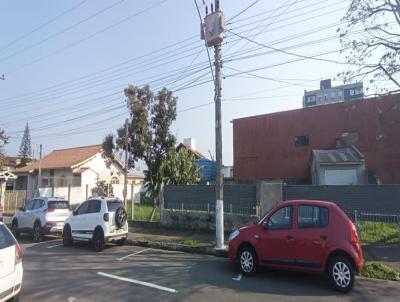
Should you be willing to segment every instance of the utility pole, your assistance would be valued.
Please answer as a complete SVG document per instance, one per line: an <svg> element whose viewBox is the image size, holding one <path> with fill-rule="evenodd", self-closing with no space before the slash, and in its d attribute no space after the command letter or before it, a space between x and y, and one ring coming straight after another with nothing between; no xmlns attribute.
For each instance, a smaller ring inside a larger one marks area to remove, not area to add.
<svg viewBox="0 0 400 302"><path fill-rule="evenodd" d="M40 144L39 149L39 164L38 175L38 179L37 188L38 196L40 196L40 190L39 190L40 188L42 177L41 165L42 153L42 144Z"/></svg>
<svg viewBox="0 0 400 302"><path fill-rule="evenodd" d="M208 15L208 7L206 7L206 15L202 29L202 38L205 38L207 47L214 47L214 57L215 61L214 65L215 69L215 80L214 84L215 88L215 93L214 97L215 105L215 133L216 155L216 163L217 167L216 176L216 245L216 249L224 249L224 217L223 194L222 153L222 118L221 109L222 77L221 72L222 68L221 47L223 39L224 25L224 17L223 13L220 9L219 0L215 0L214 7L211 3L211 13Z"/></svg>
<svg viewBox="0 0 400 302"><path fill-rule="evenodd" d="M124 188L123 195L125 208L127 208L127 186L128 168L128 128L129 122L127 118L125 121L125 157L124 182Z"/></svg>

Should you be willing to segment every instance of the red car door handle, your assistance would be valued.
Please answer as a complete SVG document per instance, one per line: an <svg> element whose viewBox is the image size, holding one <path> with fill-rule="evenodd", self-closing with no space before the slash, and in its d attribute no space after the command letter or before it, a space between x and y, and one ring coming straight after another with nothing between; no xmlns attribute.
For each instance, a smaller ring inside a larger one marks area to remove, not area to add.
<svg viewBox="0 0 400 302"><path fill-rule="evenodd" d="M287 234L286 239L291 240L295 239L292 237L294 236L289 235L288 236Z"/></svg>
<svg viewBox="0 0 400 302"><path fill-rule="evenodd" d="M321 234L320 237L321 239L325 240L329 237L327 235L323 234Z"/></svg>

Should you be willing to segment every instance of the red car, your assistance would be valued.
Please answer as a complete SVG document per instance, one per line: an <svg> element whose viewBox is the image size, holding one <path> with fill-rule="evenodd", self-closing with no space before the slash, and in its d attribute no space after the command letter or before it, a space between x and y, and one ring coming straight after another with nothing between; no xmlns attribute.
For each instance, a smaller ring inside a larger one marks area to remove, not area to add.
<svg viewBox="0 0 400 302"><path fill-rule="evenodd" d="M284 269L308 272L326 273L334 288L342 292L347 292L353 287L355 271L360 272L363 265L363 256L355 226L347 216L336 204L329 202L305 200L294 200L279 203L255 224L243 226L231 233L229 240L229 257L232 262L238 262L241 272L245 275L253 275L258 267L268 267L276 269Z"/></svg>

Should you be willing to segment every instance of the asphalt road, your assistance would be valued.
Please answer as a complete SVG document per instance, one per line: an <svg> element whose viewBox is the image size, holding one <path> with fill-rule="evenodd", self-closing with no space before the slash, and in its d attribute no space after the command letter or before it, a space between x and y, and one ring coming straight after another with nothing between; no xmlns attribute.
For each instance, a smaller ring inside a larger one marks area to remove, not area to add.
<svg viewBox="0 0 400 302"><path fill-rule="evenodd" d="M20 302L47 301L200 301L247 301L297 301L372 301L399 301L400 283L358 279L352 292L344 295L331 290L321 276L286 272L263 271L250 278L239 278L236 270L227 259L198 255L149 249L129 246L109 246L101 253L95 253L89 245L82 244L69 248L63 247L60 239L52 239L36 244L22 238L20 242L24 252L23 262L24 270L23 285Z"/></svg>

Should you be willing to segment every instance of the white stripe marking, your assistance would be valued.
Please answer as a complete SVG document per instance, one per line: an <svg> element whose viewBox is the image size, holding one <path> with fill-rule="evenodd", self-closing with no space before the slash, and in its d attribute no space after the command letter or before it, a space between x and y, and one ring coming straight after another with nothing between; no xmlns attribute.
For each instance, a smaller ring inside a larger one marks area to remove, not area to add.
<svg viewBox="0 0 400 302"><path fill-rule="evenodd" d="M178 292L174 289L157 285L155 284L127 278L114 275L101 272L97 272L97 274L102 276L127 282L135 284L149 287L164 291L171 293L176 293Z"/></svg>
<svg viewBox="0 0 400 302"><path fill-rule="evenodd" d="M75 297L69 297L67 300L67 302L73 302L77 300Z"/></svg>
<svg viewBox="0 0 400 302"><path fill-rule="evenodd" d="M56 244L58 245L49 246L46 248L50 249L60 246L64 245L62 244Z"/></svg>
<svg viewBox="0 0 400 302"><path fill-rule="evenodd" d="M236 281L240 281L242 277L242 276L240 273L236 278L232 278L232 280Z"/></svg>
<svg viewBox="0 0 400 302"><path fill-rule="evenodd" d="M150 248L149 248L133 253L120 258L117 258L118 261L121 261L131 256L137 255L141 253L152 249Z"/></svg>

